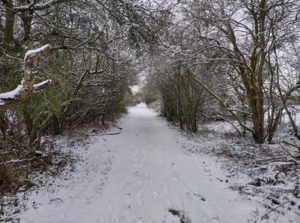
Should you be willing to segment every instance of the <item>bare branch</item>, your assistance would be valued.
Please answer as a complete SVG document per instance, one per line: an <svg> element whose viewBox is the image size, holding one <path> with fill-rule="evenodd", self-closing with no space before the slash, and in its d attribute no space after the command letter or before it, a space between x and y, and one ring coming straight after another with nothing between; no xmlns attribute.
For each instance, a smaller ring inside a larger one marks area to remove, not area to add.
<svg viewBox="0 0 300 223"><path fill-rule="evenodd" d="M22 12L30 10L34 11L39 10L43 10L49 8L54 5L61 2L66 1L64 0L49 0L48 2L39 4L36 4L36 1L32 1L32 3L30 3L30 4L18 7L15 7L11 10L18 12Z"/></svg>

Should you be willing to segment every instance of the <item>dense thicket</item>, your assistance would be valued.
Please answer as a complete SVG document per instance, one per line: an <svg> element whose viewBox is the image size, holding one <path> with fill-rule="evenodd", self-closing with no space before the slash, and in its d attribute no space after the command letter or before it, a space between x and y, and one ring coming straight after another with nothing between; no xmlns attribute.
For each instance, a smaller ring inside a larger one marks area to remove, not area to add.
<svg viewBox="0 0 300 223"><path fill-rule="evenodd" d="M164 23L162 18L166 16L166 12L162 10L152 10L151 5L136 1L114 0L101 1L87 0L36 0L32 1L20 0L1 0L0 8L0 93L12 90L20 83L24 75L23 60L26 51L47 44L52 46L51 52L48 57L38 63L35 69L37 81L47 79L53 80L51 86L36 94L31 95L13 106L0 110L0 163L1 169L10 159L25 158L40 146L40 139L43 134L60 134L65 130L86 122L100 123L104 126L106 121L125 111L126 102L124 100L126 95L130 94L129 85L135 81L136 77L135 58L142 49L149 50L158 40L158 34Z"/></svg>

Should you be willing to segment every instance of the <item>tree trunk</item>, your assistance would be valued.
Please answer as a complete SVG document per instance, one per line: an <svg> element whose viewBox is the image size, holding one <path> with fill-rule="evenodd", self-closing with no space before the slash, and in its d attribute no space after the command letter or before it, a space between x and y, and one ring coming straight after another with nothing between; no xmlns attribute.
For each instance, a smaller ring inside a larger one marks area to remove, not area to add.
<svg viewBox="0 0 300 223"><path fill-rule="evenodd" d="M24 35L23 40L25 42L29 40L30 39L31 29L31 23L33 18L32 13L33 12L23 12L21 15L22 20L23 24Z"/></svg>
<svg viewBox="0 0 300 223"><path fill-rule="evenodd" d="M253 135L255 142L260 144L264 143L264 110L263 108L264 102L262 89L258 87L255 88L257 89L253 89L250 94L249 98L250 100L250 104L252 112L252 118L253 126L254 130Z"/></svg>
<svg viewBox="0 0 300 223"><path fill-rule="evenodd" d="M5 48L11 48L11 43L12 43L14 39L14 34L13 36L14 31L15 17L15 12L12 11L10 7L6 7L5 10L5 25L4 42Z"/></svg>

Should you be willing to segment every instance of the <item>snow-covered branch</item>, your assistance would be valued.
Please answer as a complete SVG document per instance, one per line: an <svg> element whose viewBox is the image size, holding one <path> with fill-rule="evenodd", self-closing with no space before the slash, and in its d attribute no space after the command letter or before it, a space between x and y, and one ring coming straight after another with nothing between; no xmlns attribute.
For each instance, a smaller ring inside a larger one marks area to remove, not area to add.
<svg viewBox="0 0 300 223"><path fill-rule="evenodd" d="M38 91L47 87L51 82L51 80L48 80L35 84L34 72L32 71L33 67L37 64L38 61L50 51L51 47L49 44L48 44L39 48L32 50L27 51L24 57L24 73L25 71L24 77L21 82L14 90L0 94L0 111L6 109L11 106L22 100L28 96L32 93L38 92Z"/></svg>
<svg viewBox="0 0 300 223"><path fill-rule="evenodd" d="M48 8L55 4L65 1L66 0L49 0L49 1L44 3L36 4L36 1L33 1L30 3L29 4L17 7L14 7L13 10L19 12L27 11L28 10L32 10L34 11L39 10L43 10Z"/></svg>
<svg viewBox="0 0 300 223"><path fill-rule="evenodd" d="M35 93L45 88L51 84L51 80L49 79L44 81L43 81L37 84L33 84L33 93Z"/></svg>

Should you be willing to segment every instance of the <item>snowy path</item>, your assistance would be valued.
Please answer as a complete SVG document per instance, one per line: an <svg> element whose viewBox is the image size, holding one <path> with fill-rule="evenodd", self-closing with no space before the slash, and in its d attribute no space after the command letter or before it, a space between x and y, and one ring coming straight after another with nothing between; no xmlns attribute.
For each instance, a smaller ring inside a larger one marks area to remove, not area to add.
<svg viewBox="0 0 300 223"><path fill-rule="evenodd" d="M172 208L181 210L189 217L192 223L235 223L248 222L256 208L254 203L243 199L235 192L229 190L227 183L216 180L218 176L222 177L222 172L215 162L206 158L187 153L177 141L180 136L176 131L169 128L165 122L156 117L155 113L141 104L130 109L128 115L121 120L122 134L110 136L99 136L98 140L88 150L84 151L86 160L81 165L73 177L52 192L42 190L37 194L32 194L29 199L30 208L21 214L21 222L32 223L108 223L163 223L180 222L178 217L171 215L167 209Z"/></svg>

